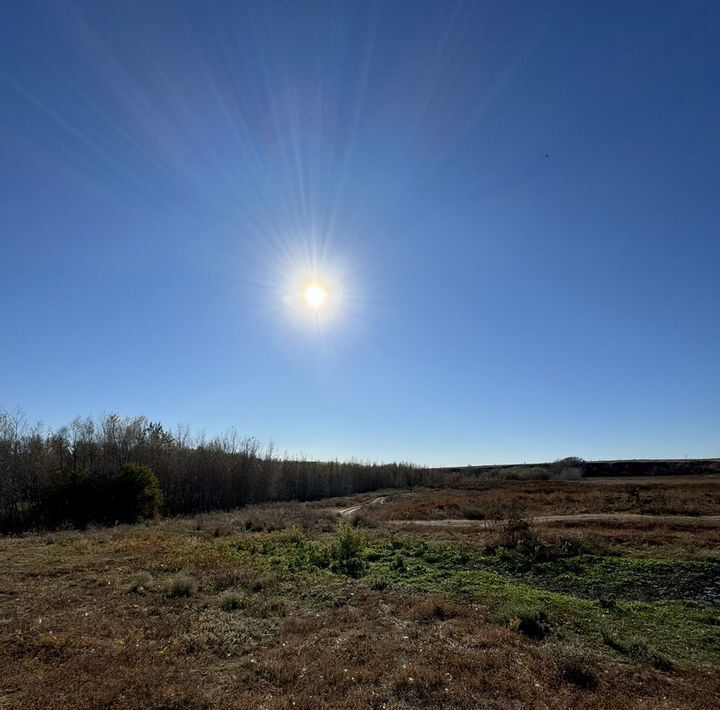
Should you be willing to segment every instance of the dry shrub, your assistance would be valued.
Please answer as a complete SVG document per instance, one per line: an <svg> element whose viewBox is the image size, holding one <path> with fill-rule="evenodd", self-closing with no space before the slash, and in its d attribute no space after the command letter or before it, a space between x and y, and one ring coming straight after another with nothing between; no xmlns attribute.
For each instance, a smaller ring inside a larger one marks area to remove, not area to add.
<svg viewBox="0 0 720 710"><path fill-rule="evenodd" d="M458 616L462 613L460 607L452 601L437 594L415 602L408 611L408 616L415 621L423 622L442 621Z"/></svg>
<svg viewBox="0 0 720 710"><path fill-rule="evenodd" d="M167 595L172 598L191 597L197 592L197 583L192 577L183 573L181 573L174 576L169 582L167 590Z"/></svg>
<svg viewBox="0 0 720 710"><path fill-rule="evenodd" d="M148 572L140 572L134 576L128 588L128 593L144 595L151 589L152 583L152 578Z"/></svg>
<svg viewBox="0 0 720 710"><path fill-rule="evenodd" d="M245 600L242 595L241 595L236 592L226 592L221 596L219 605L223 611L230 612L239 610L245 607Z"/></svg>
<svg viewBox="0 0 720 710"><path fill-rule="evenodd" d="M259 593L265 589L272 588L277 582L275 574L270 570L259 568L253 564L231 557L219 560L215 563L202 568L203 586L218 592L230 589L239 589L251 593Z"/></svg>
<svg viewBox="0 0 720 710"><path fill-rule="evenodd" d="M629 547L646 553L650 547L653 554L673 554L680 549L685 556L693 556L705 550L716 550L720 545L720 525L713 523L705 523L700 520L695 521L649 520L645 521L600 520L596 521L559 521L544 525L544 530L551 530L561 537L581 537L583 544L592 549L606 550L611 546Z"/></svg>
<svg viewBox="0 0 720 710"><path fill-rule="evenodd" d="M507 518L500 520L494 525L489 547L494 548L502 548L511 550L530 551L541 544L531 520L526 518L518 511L512 511Z"/></svg>
<svg viewBox="0 0 720 710"><path fill-rule="evenodd" d="M246 601L245 607L249 616L263 619L267 619L275 617L284 617L287 612L287 604L283 599L276 597L256 596Z"/></svg>
<svg viewBox="0 0 720 710"><path fill-rule="evenodd" d="M371 516L370 511L363 511L352 516L352 523L353 527L368 528L375 528L378 526L378 522L376 518Z"/></svg>
<svg viewBox="0 0 720 710"><path fill-rule="evenodd" d="M330 532L337 526L337 518L333 511L310 505L305 503L282 502L249 506L240 510L234 517L234 526L238 529L249 532L273 532L298 527L304 531Z"/></svg>

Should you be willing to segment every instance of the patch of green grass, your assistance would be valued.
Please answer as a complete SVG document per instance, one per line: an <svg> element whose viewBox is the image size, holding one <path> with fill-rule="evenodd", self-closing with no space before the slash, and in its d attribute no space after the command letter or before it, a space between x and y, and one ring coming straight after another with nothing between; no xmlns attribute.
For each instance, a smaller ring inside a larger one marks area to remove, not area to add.
<svg viewBox="0 0 720 710"><path fill-rule="evenodd" d="M677 561L625 558L609 558L584 555L575 558L531 565L521 574L530 583L557 591L562 591L585 597L610 598L643 601L680 599L706 601L710 602L720 600L720 564L715 562ZM499 567L504 567L501 561Z"/></svg>
<svg viewBox="0 0 720 710"><path fill-rule="evenodd" d="M267 535L255 540L241 540L237 546L238 550L266 556L276 565L286 565L291 569L299 570L311 568L326 569L335 574L344 575L351 577L360 577L367 570L367 542L364 533L345 523L334 533L327 542L313 540L296 530L285 531L281 533Z"/></svg>
<svg viewBox="0 0 720 710"><path fill-rule="evenodd" d="M602 628L601 633L604 644L621 654L636 661L649 664L657 670L668 672L673 670L674 664L665 656L653 650L643 641L636 639L624 639Z"/></svg>
<svg viewBox="0 0 720 710"><path fill-rule="evenodd" d="M364 586L374 591L468 596L489 609L498 619L504 609L528 610L533 613L515 614L518 631L531 630L530 619L549 628L551 622L554 636L576 640L588 648L608 648L602 639L602 629L620 639L652 639L653 652L677 664L693 666L709 666L720 663L720 612L709 602L671 597L683 590L683 572L696 571L699 580L711 582L715 563L675 563L675 573L665 563L629 558L607 558L587 556L542 564L539 574L505 564L504 557L476 552L447 541L428 541L411 536L394 535L385 540L377 538L357 552L364 563ZM288 585L319 590L313 594L318 605L335 606L340 581L353 579L332 566L331 550L335 536L313 540L300 534L274 533L237 542L238 554L260 556L276 569L290 570ZM637 600L632 586L637 579L639 587L656 583L661 592L649 599ZM643 660L637 655L627 657L647 664L649 656ZM662 582L661 577L668 572L674 580Z"/></svg>
<svg viewBox="0 0 720 710"><path fill-rule="evenodd" d="M611 629L622 637L653 638L659 654L688 664L711 665L720 661L720 617L717 608L706 602L666 599L645 602L623 599L621 594L614 598L614 603L603 606L593 600L567 593L554 592L532 584L533 578L510 575L507 570L493 571L484 567L487 560L482 556L450 549L443 556L441 547L409 541L404 545L396 543L395 549L388 549L385 555L379 554L372 567L375 574L380 567L392 585L433 593L470 594L498 613L505 607L540 609L555 622L559 633L582 637L591 645L598 645L601 628ZM399 547L406 557L406 572L394 575L392 560ZM644 565L647 561L627 560L630 572ZM662 565L653 569L657 573L666 569ZM615 589L622 592L624 587L617 585ZM575 588L582 587L582 580Z"/></svg>

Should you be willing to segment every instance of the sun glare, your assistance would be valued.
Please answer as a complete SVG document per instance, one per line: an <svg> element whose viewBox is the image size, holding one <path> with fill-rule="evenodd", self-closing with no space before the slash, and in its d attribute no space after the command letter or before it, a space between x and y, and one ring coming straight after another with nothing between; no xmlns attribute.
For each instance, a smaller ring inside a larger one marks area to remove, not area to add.
<svg viewBox="0 0 720 710"><path fill-rule="evenodd" d="M304 293L304 300L310 307L316 310L320 308L324 303L327 297L327 291L321 286L315 282L312 282L306 289Z"/></svg>
<svg viewBox="0 0 720 710"><path fill-rule="evenodd" d="M288 236L278 240L273 251L268 253L268 262L277 278L270 284L275 302L284 304L284 315L292 325L305 334L313 347L337 347L338 338L346 339L357 335L360 303L357 272L348 269L344 261L328 257L325 253L328 249L324 242L312 235L301 237ZM350 260L355 270L358 259L354 258Z"/></svg>

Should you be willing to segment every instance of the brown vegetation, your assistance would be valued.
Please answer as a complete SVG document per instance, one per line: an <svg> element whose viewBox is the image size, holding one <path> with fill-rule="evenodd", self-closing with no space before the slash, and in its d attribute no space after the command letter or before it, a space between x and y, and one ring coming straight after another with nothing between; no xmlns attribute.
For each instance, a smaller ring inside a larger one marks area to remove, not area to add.
<svg viewBox="0 0 720 710"><path fill-rule="evenodd" d="M381 520L429 520L457 518L483 520L503 519L511 515L533 516L620 512L653 515L684 515L699 516L720 514L720 476L687 477L683 478L651 478L639 482L626 482L623 478L599 482L591 479L576 482L568 481L488 481L469 479L443 486L420 488L388 497L384 505L365 509L362 514Z"/></svg>
<svg viewBox="0 0 720 710"><path fill-rule="evenodd" d="M133 526L50 533L0 540L4 567L0 597L0 708L287 708L467 708L486 707L609 708L621 705L643 708L712 708L720 690L717 675L689 663L662 665L663 657L615 633L603 644L597 631L593 647L571 628L555 634L556 623L536 601L519 601L511 595L500 605L461 587L452 593L433 587L431 580L405 591L394 582L379 584L372 576L355 578L346 572L303 572L285 565L277 555L293 555L299 530L306 529L308 544L322 544L337 519L332 509L303 504L280 503ZM548 538L518 516L486 538L432 530L423 532L428 540L445 540L470 553L495 546L524 553L539 546L560 558L569 551L557 542L578 531L558 524ZM640 532L596 525L585 531L584 545L594 544L594 539L632 538ZM395 545L381 525L366 532L375 546ZM364 514L392 510L392 495L386 504L363 508ZM536 494L510 486L504 489L510 497ZM457 499L466 492L446 490L443 500ZM565 493L585 499L584 484L573 484L583 490ZM404 563L398 566L398 581L409 573ZM395 492L395 502L408 496Z"/></svg>

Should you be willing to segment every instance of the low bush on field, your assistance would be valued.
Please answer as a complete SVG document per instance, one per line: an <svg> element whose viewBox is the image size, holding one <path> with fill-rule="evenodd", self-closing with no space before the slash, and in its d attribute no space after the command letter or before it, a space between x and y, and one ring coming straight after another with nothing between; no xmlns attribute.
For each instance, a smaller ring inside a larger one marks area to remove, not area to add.
<svg viewBox="0 0 720 710"><path fill-rule="evenodd" d="M437 595L434 595L418 601L412 605L409 611L409 617L415 621L443 621L457 616L460 612L458 606L449 600Z"/></svg>
<svg viewBox="0 0 720 710"><path fill-rule="evenodd" d="M220 599L220 607L223 611L230 612L244 608L245 602L243 596L235 592L225 592Z"/></svg>
<svg viewBox="0 0 720 710"><path fill-rule="evenodd" d="M308 506L307 504L280 502L250 506L246 509L240 511L235 517L235 527L248 532L270 532L298 528L304 531L317 531L328 532L334 529L336 525L336 518L332 511Z"/></svg>
<svg viewBox="0 0 720 710"><path fill-rule="evenodd" d="M499 522L486 548L487 552L501 554L511 551L528 562L551 562L588 554L602 554L607 552L604 545L597 541L591 541L581 536L540 535L531 520L515 514Z"/></svg>
<svg viewBox="0 0 720 710"><path fill-rule="evenodd" d="M133 594L144 595L150 590L152 583L152 577L146 572L141 572L134 576L128 588L128 592Z"/></svg>
<svg viewBox="0 0 720 710"><path fill-rule="evenodd" d="M334 572L354 577L360 576L365 569L364 553L366 546L366 538L361 532L354 530L349 525L342 525L338 531L329 549L330 555L330 569Z"/></svg>
<svg viewBox="0 0 720 710"><path fill-rule="evenodd" d="M181 573L172 578L168 586L167 592L168 596L172 598L189 597L193 596L197 590L197 584L193 578L186 574Z"/></svg>

